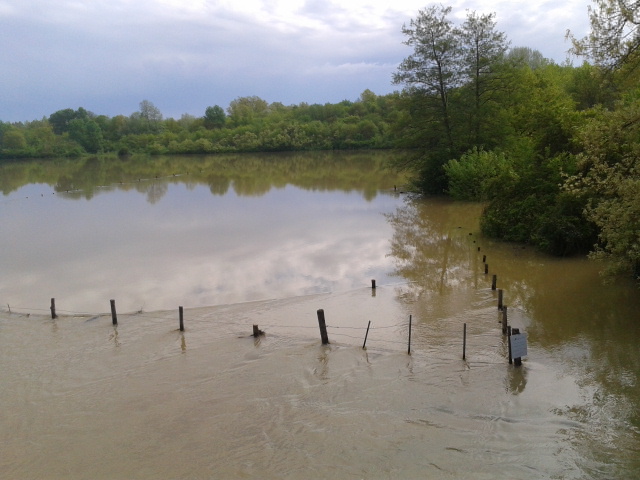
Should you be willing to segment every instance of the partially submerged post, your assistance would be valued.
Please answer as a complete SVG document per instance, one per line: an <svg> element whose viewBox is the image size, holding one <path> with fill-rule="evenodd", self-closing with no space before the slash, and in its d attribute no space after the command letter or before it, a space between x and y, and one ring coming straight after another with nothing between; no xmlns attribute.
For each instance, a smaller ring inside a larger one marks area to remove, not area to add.
<svg viewBox="0 0 640 480"><path fill-rule="evenodd" d="M368 324L364 340L363 347L361 348L365 349L367 339L370 326L371 322L370 320L368 323Z"/></svg>
<svg viewBox="0 0 640 480"><path fill-rule="evenodd" d="M497 276L495 273L492 278L492 290L496 290L497 282Z"/></svg>
<svg viewBox="0 0 640 480"><path fill-rule="evenodd" d="M501 310L502 310L503 306L503 289L498 289L498 309Z"/></svg>
<svg viewBox="0 0 640 480"><path fill-rule="evenodd" d="M468 324L464 323L463 328L463 355L462 357L464 361L466 358L466 337L467 325Z"/></svg>
<svg viewBox="0 0 640 480"><path fill-rule="evenodd" d="M487 263L486 262L484 266L485 268L484 273L487 274L488 274L489 270L489 267Z"/></svg>
<svg viewBox="0 0 640 480"><path fill-rule="evenodd" d="M183 311L183 306L179 306L179 329L180 331L184 331Z"/></svg>
<svg viewBox="0 0 640 480"><path fill-rule="evenodd" d="M376 288L376 281L377 280L373 279L371 281L371 287L374 291Z"/></svg>
<svg viewBox="0 0 640 480"><path fill-rule="evenodd" d="M410 315L409 320L408 342L408 354L412 353L411 352L411 338L412 320L412 315Z"/></svg>
<svg viewBox="0 0 640 480"><path fill-rule="evenodd" d="M259 325L254 324L253 327L253 337L257 337L263 335L264 335L264 331L260 330L258 326Z"/></svg>
<svg viewBox="0 0 640 480"><path fill-rule="evenodd" d="M57 318L55 303L55 298L51 298L51 304L50 308L51 312L51 318L53 319Z"/></svg>
<svg viewBox="0 0 640 480"><path fill-rule="evenodd" d="M318 309L317 312L318 321L321 335L322 344L324 345L329 344L329 341L326 328L326 324L325 320L324 311L323 309Z"/></svg>
<svg viewBox="0 0 640 480"><path fill-rule="evenodd" d="M502 331L503 335L506 335L507 333L507 306L505 305L502 310Z"/></svg>
<svg viewBox="0 0 640 480"><path fill-rule="evenodd" d="M512 358L511 343L510 339L511 335L511 326L507 326L507 334L508 350L508 354L509 364L512 364L513 362Z"/></svg>
<svg viewBox="0 0 640 480"><path fill-rule="evenodd" d="M115 304L115 300L111 298L110 302L112 318L112 321L113 325L117 325L117 316Z"/></svg>

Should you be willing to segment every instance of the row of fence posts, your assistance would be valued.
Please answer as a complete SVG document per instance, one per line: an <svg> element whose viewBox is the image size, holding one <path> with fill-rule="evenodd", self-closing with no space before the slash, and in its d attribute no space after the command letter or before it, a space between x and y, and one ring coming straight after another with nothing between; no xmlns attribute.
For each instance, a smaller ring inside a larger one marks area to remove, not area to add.
<svg viewBox="0 0 640 480"><path fill-rule="evenodd" d="M518 366L522 365L521 357L513 358L511 348L511 336L521 333L518 328L512 328L508 323L508 307L503 304L503 300L504 294L502 289L497 289L497 275L493 273L491 289L494 291L498 290L498 309L501 313L502 333L507 336L508 350L508 359L509 363ZM317 312L318 321L321 335L321 340L323 345L329 344L324 309L319 309ZM466 348L467 324L463 323L463 351L462 358L466 361ZM408 345L407 353L411 354L411 344L412 314L409 316ZM371 322L370 320L368 323L362 348L365 349ZM489 266L486 262L487 258L484 254L482 260L483 261L485 274L489 274ZM376 288L376 282L373 278L371 281L371 287L374 292ZM480 252L480 246L477 251Z"/></svg>
<svg viewBox="0 0 640 480"><path fill-rule="evenodd" d="M509 363L517 366L521 366L521 357L512 358L511 345L510 337L520 333L518 328L512 328L508 323L507 313L508 309L506 305L503 305L503 290L498 288L498 309L501 313L502 333L507 336L509 351L508 355ZM317 315L322 344L325 345L329 344L325 315L324 310L319 308ZM110 303L112 322L115 327L118 324L115 300L111 299ZM466 350L467 324L463 323L463 351L462 358L466 361ZM184 313L183 306L179 306L179 330L184 332ZM411 355L411 344L412 314L409 317L408 342L407 353ZM51 298L51 319L57 318L55 303L55 298ZM252 336L257 337L265 333L254 323ZM369 320L367 327L362 349L365 349L371 323ZM492 290L496 290L497 282L497 275L494 274L492 278ZM485 274L488 274L488 265L486 262L486 255L483 255L483 262L485 266ZM376 281L371 279L371 287L375 292L376 286Z"/></svg>
<svg viewBox="0 0 640 480"><path fill-rule="evenodd" d="M111 298L110 303L110 307L112 319L112 324L116 327L118 323L117 314L115 300ZM179 330L184 332L184 311L183 306L179 306ZM58 318L56 311L55 298L51 298L51 304L50 308L51 312L51 318L54 319ZM254 329L258 327L255 325Z"/></svg>
<svg viewBox="0 0 640 480"><path fill-rule="evenodd" d="M520 330L517 328L512 328L508 323L508 306L503 304L503 290L498 288L498 310L502 313L501 320L502 334L507 336L508 350L508 358L509 364L513 364L516 366L521 366L522 362L521 357L513 358L512 355L512 350L511 339L512 335L516 335L520 334ZM497 285L497 275L493 274L492 279L492 290L496 291ZM487 258L484 254L483 259L485 274L489 274L489 266L486 262ZM478 252L480 251L480 247L478 247ZM466 323L465 325L465 331L466 329ZM463 357L464 359L464 352Z"/></svg>

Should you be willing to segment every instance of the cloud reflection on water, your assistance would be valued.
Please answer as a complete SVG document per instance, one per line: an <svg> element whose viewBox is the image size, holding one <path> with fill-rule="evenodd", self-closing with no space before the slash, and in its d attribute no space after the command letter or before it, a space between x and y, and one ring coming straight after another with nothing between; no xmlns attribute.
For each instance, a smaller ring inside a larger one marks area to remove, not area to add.
<svg viewBox="0 0 640 480"><path fill-rule="evenodd" d="M224 196L214 196L206 187L171 182L157 201L149 202L135 191L114 190L86 201L71 202L59 196L13 204L9 215L20 220L5 229L3 244L5 270L0 288L6 303L29 309L45 307L50 297L57 297L60 311L108 311L108 299L115 298L121 311L174 308L178 305L193 307L352 289L366 286L374 276L382 283L391 267L387 254L391 231L382 213L389 211L401 200L391 195L379 195L370 202L364 202L360 193L339 191L310 192L291 186L270 191L259 197L242 197L230 192Z"/></svg>

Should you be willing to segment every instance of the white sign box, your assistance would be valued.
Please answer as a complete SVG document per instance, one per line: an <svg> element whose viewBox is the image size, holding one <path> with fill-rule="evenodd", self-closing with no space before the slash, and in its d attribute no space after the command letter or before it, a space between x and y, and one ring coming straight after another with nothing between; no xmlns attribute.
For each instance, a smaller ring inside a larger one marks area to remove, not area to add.
<svg viewBox="0 0 640 480"><path fill-rule="evenodd" d="M527 333L517 334L510 336L512 358L517 358L527 356Z"/></svg>

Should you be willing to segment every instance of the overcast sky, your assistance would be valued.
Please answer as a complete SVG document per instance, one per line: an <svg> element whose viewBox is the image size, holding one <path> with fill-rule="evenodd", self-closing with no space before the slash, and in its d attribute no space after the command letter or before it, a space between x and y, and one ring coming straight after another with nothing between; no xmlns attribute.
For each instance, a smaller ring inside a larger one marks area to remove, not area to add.
<svg viewBox="0 0 640 480"><path fill-rule="evenodd" d="M392 73L411 50L403 44L402 25L431 3L419 0L0 0L0 121L27 121L41 118L61 109L82 107L97 114L112 116L136 112L142 99L151 100L166 117L178 118L184 113L202 117L207 106L219 105L225 109L234 98L256 95L270 103L336 103L345 99L355 101L366 88L381 96L401 88L391 84ZM481 13L496 13L497 30L505 32L512 46L528 46L559 63L564 61L569 45L564 39L567 28L580 37L588 32L587 0L485 0L458 0L442 3L453 6L453 19L464 19L467 9Z"/></svg>

